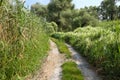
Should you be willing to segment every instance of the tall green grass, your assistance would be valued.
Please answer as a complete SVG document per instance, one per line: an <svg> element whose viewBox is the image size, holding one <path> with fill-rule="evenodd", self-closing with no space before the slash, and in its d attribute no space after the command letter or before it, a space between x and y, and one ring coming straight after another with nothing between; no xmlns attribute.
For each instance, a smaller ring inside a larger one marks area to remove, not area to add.
<svg viewBox="0 0 120 80"><path fill-rule="evenodd" d="M23 79L20 77L24 77L33 72L40 67L40 64L47 54L48 46L48 36L45 34L43 28L44 30L43 24L44 26L44 22L42 19L38 18L23 7L24 4L21 3L17 0L13 1L16 3L13 5L8 2L10 1L4 0L1 2L0 9L0 80L16 80Z"/></svg>
<svg viewBox="0 0 120 80"><path fill-rule="evenodd" d="M73 32L69 32L65 33L61 32L54 33L52 36L59 39L63 39L69 43L84 56L87 57L88 61L92 64L94 64L92 65L98 69L96 71L101 74L104 78L106 80L120 80L120 62L120 31L120 25L119 21L116 21L116 22L113 22L113 25L111 21L110 24L108 21L105 26L105 23L103 24L105 27L101 26L99 27L94 27L94 28L89 26L84 28L79 28L77 29ZM108 28L109 23L110 25ZM114 23L116 24L114 26ZM110 26L112 25L112 27Z"/></svg>

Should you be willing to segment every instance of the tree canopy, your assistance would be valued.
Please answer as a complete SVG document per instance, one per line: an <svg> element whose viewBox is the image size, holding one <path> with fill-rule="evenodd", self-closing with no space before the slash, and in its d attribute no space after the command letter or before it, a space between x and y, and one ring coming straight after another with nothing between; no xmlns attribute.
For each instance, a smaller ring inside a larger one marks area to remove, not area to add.
<svg viewBox="0 0 120 80"><path fill-rule="evenodd" d="M98 21L101 20L113 20L120 19L120 6L115 4L120 0L103 0L99 6L94 6L86 7L78 9L76 9L74 8L74 4L72 4L72 0L50 0L50 3L47 5L46 6L39 3L33 4L31 7L31 12L32 12L38 15L38 16L42 16L46 21L51 22L55 22L58 26L58 30L61 31L68 31L76 29L78 27L83 27L88 25L95 26L96 26Z"/></svg>
<svg viewBox="0 0 120 80"><path fill-rule="evenodd" d="M39 16L46 17L47 15L47 6L43 5L39 3L35 3L37 4L33 4L31 7L31 12L35 13L35 15L36 13L38 17Z"/></svg>
<svg viewBox="0 0 120 80"><path fill-rule="evenodd" d="M65 30L65 27L69 26L70 28L70 25L66 23L68 23L70 21L70 16L71 18L70 14L71 16L71 10L75 9L74 8L74 6L71 2L73 1L71 0L51 0L49 4L48 5L48 21L53 21L57 23L59 27L59 29L63 30L62 29L64 28ZM68 15L69 17L69 21L68 20ZM67 18L65 18L66 16Z"/></svg>

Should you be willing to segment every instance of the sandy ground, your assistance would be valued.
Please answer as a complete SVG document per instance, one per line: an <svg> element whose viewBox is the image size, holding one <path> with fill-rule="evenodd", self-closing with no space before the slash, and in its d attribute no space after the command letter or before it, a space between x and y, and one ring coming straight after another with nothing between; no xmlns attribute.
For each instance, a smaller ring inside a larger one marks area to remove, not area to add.
<svg viewBox="0 0 120 80"><path fill-rule="evenodd" d="M43 64L42 68L32 77L26 80L61 80L61 76L62 72L61 74L62 71L61 66L64 61L64 55L60 54L56 45L54 42L50 41L50 50L47 58Z"/></svg>

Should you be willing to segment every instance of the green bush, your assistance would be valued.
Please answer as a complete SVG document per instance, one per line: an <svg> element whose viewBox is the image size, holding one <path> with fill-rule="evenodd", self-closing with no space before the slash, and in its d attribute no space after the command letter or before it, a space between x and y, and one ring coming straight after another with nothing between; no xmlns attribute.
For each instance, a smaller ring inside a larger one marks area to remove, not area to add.
<svg viewBox="0 0 120 80"><path fill-rule="evenodd" d="M57 24L55 22L51 22L51 23L46 22L45 29L46 33L48 33L50 35L55 32L57 32L58 28Z"/></svg>

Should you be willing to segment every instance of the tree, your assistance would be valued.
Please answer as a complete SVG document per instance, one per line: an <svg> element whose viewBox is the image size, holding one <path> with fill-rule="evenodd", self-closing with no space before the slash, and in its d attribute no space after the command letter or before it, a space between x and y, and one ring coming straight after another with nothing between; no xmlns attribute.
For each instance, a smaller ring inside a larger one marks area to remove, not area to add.
<svg viewBox="0 0 120 80"><path fill-rule="evenodd" d="M1 5L3 1L4 0L0 0L0 7Z"/></svg>
<svg viewBox="0 0 120 80"><path fill-rule="evenodd" d="M118 6L117 9L117 18L120 19L120 6Z"/></svg>
<svg viewBox="0 0 120 80"><path fill-rule="evenodd" d="M95 6L92 6L88 7L82 8L82 10L86 11L86 12L92 16L93 16L98 19L99 18L98 14L99 8Z"/></svg>
<svg viewBox="0 0 120 80"><path fill-rule="evenodd" d="M104 0L101 2L100 9L100 13L102 17L103 20L107 19L108 20L114 20L115 19L116 7L116 0Z"/></svg>
<svg viewBox="0 0 120 80"><path fill-rule="evenodd" d="M41 3L35 3L37 4L33 4L31 7L31 12L35 13L37 16L40 16L45 18L47 15L47 6L43 5L39 4Z"/></svg>
<svg viewBox="0 0 120 80"><path fill-rule="evenodd" d="M73 11L69 9L65 10L67 11L62 11L61 14L60 21L61 25L60 23L61 28L63 28L63 29L68 31L72 30L72 23L73 19L72 16L73 14L72 13Z"/></svg>
<svg viewBox="0 0 120 80"><path fill-rule="evenodd" d="M82 8L79 10L74 10L74 12L72 16L73 16L72 27L72 29L75 29L79 27L84 27L89 25L93 26L93 27L97 25L98 21L98 19L94 14L98 15L96 14L98 13L92 13L92 11L88 11L91 9L88 7L84 7L86 8ZM94 11L94 10L93 9L93 11Z"/></svg>
<svg viewBox="0 0 120 80"><path fill-rule="evenodd" d="M66 29L63 27L63 24L65 26L65 24L66 24L67 27L67 24L66 23L69 23L69 22L67 22L68 20L66 20L66 18L62 17L63 15L65 16L65 12L67 12L68 10L71 10L74 9L74 5L71 3L72 2L72 0L51 0L50 3L48 4L48 18L47 19L48 19L48 21L52 22L51 21L53 21L57 23L57 25L59 26L59 30L61 29L62 30ZM65 23L65 24L64 23Z"/></svg>

